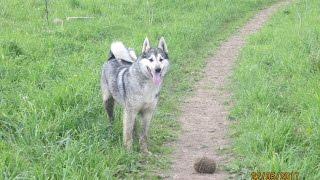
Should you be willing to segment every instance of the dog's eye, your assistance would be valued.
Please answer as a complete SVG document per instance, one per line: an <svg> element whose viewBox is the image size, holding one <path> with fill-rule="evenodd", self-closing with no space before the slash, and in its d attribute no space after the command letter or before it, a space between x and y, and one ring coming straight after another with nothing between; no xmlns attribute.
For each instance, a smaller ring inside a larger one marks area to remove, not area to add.
<svg viewBox="0 0 320 180"><path fill-rule="evenodd" d="M151 58L147 59L151 62L153 62L153 59Z"/></svg>
<svg viewBox="0 0 320 180"><path fill-rule="evenodd" d="M160 58L159 61L161 62L165 59L162 58Z"/></svg>

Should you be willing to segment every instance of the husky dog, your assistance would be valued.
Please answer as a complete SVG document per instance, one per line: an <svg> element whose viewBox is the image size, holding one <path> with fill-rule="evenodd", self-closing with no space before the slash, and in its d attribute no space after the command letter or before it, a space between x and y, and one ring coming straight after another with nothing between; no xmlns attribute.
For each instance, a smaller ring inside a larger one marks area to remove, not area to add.
<svg viewBox="0 0 320 180"><path fill-rule="evenodd" d="M114 100L124 107L123 124L123 139L125 147L129 150L131 150L133 141L133 133L137 115L140 114L142 118L142 131L140 137L140 145L142 152L149 153L147 145L148 133L150 122L157 105L160 90L162 85L163 79L167 72L169 67L168 49L165 41L163 37L161 37L157 48L151 47L148 38L144 40L141 57L140 55L137 59L134 51L127 49L122 42L115 42L111 44L111 56L107 62L103 66L101 80L101 85L103 100L109 119L112 122L114 118L113 112L114 106Z"/></svg>

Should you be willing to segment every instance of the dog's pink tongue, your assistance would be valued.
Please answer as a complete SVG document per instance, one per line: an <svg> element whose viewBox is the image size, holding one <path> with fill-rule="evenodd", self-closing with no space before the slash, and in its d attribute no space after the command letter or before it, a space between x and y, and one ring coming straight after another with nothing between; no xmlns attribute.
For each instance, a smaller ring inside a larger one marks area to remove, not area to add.
<svg viewBox="0 0 320 180"><path fill-rule="evenodd" d="M160 85L162 82L162 78L160 73L155 73L153 76L153 81L156 85Z"/></svg>

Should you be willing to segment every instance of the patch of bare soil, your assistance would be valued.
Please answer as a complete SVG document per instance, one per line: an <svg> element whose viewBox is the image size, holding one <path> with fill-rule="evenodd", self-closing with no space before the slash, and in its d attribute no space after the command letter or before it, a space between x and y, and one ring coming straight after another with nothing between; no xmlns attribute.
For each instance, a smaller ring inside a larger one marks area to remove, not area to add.
<svg viewBox="0 0 320 180"><path fill-rule="evenodd" d="M228 164L232 159L232 155L224 151L230 147L229 130L228 128L231 122L228 119L228 113L230 98L231 94L225 88L228 83L229 78L232 73L233 66L241 49L245 45L245 41L248 36L258 31L266 22L273 13L289 1L277 3L266 9L262 10L249 21L234 35L225 42L221 44L214 56L208 59L203 79L198 82L195 87L195 94L185 102L182 107L182 114L179 118L182 128L182 133L179 139L174 145L175 149L173 156L174 160L171 173L168 177L170 179L224 179L233 178L233 176L223 169L223 165ZM216 161L217 169L214 174L197 174L193 168L194 161L198 158L204 156L212 158Z"/></svg>

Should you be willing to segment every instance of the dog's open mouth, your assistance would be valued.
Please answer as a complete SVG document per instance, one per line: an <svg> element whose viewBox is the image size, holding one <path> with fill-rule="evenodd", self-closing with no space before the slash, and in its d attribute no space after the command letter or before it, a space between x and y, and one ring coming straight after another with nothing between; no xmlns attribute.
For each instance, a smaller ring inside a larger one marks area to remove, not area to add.
<svg viewBox="0 0 320 180"><path fill-rule="evenodd" d="M151 70L148 66L147 68L149 73L152 79L154 84L156 85L160 85L162 82L162 76L161 72L155 72L151 71Z"/></svg>

